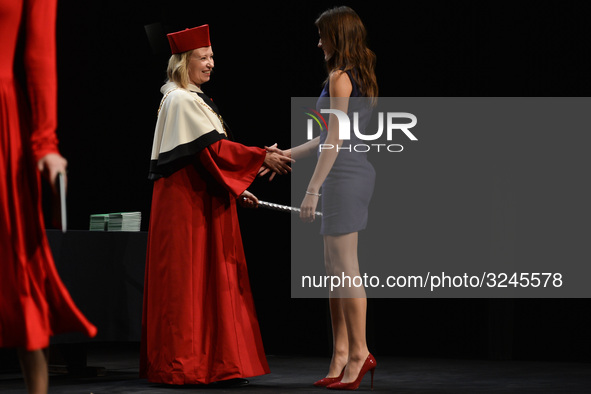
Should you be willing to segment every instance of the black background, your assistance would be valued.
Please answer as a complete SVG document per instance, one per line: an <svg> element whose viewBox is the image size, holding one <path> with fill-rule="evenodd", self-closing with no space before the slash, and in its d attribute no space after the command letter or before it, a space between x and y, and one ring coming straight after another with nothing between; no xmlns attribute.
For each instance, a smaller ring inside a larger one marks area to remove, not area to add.
<svg viewBox="0 0 591 394"><path fill-rule="evenodd" d="M211 81L202 88L218 105L239 141L247 145L290 145L289 97L318 95L326 75L314 20L324 9L341 3L314 1L251 3L183 1L82 1L60 0L58 14L59 136L61 152L69 160L69 228L88 229L89 214L125 211L142 211L142 230L148 230L151 188L147 173L156 115L169 52L163 34L208 23L216 62ZM377 73L381 96L591 96L589 27L581 2L542 2L410 1L352 1L345 3L356 10L368 29L369 45L378 56ZM591 361L591 345L587 335L591 327L587 300L369 299L368 340L373 354L416 356ZM266 350L270 354L330 355L330 337L327 300L290 299L290 218L286 214L263 210L239 212L251 280ZM289 204L290 177L281 177L271 182L259 178L250 189L261 199ZM145 28L162 31L162 39L149 41Z"/></svg>

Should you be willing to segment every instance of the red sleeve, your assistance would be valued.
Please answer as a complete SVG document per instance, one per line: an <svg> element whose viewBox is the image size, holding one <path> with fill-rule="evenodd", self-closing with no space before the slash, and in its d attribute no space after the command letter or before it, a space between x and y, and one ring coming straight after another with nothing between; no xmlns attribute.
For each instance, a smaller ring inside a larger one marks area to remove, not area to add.
<svg viewBox="0 0 591 394"><path fill-rule="evenodd" d="M254 180L265 158L266 152L263 148L247 146L224 139L211 144L200 152L199 157L200 161L208 171L222 185L235 197L238 197Z"/></svg>
<svg viewBox="0 0 591 394"><path fill-rule="evenodd" d="M48 153L58 152L55 130L57 126L57 85L55 27L57 8L57 0L27 0L25 12L26 22L26 31L25 62L27 81L27 87L32 113L32 131L31 138L32 150L36 161Z"/></svg>

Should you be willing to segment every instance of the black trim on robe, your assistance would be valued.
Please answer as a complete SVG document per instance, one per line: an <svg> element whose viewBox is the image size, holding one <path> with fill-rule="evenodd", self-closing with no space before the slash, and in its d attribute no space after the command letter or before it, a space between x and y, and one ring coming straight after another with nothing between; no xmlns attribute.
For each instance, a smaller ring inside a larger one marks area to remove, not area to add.
<svg viewBox="0 0 591 394"><path fill-rule="evenodd" d="M156 180L163 177L167 177L192 162L197 154L208 146L227 137L214 129L195 140L185 144L179 145L170 151L159 154L158 159L150 161L150 167L148 179L152 180Z"/></svg>

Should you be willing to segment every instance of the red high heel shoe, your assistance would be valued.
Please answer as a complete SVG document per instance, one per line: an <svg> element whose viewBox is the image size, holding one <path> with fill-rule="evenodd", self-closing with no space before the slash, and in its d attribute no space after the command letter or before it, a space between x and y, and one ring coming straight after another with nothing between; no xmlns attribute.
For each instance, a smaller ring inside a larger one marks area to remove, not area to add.
<svg viewBox="0 0 591 394"><path fill-rule="evenodd" d="M344 369L346 368L343 368L343 369L338 377L326 377L315 382L313 386L321 387L325 387L333 383L339 382L342 378L344 374Z"/></svg>
<svg viewBox="0 0 591 394"><path fill-rule="evenodd" d="M371 353L370 353L364 363L358 375L357 379L351 382L345 383L339 381L326 386L328 389L341 390L356 390L359 386L365 374L369 371L371 371L371 388L373 391L373 381L375 369L377 364L375 359Z"/></svg>

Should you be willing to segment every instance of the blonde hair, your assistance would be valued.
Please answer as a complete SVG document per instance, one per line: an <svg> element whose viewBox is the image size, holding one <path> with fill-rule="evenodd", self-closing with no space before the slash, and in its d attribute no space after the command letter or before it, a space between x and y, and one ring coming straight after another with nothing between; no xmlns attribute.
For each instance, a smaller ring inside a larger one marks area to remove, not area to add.
<svg viewBox="0 0 591 394"><path fill-rule="evenodd" d="M186 89L191 82L189 78L188 67L189 61L192 54L193 50L188 51L172 55L169 60L167 70L167 74L168 80L176 83L180 88Z"/></svg>

